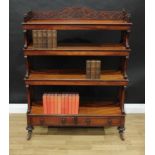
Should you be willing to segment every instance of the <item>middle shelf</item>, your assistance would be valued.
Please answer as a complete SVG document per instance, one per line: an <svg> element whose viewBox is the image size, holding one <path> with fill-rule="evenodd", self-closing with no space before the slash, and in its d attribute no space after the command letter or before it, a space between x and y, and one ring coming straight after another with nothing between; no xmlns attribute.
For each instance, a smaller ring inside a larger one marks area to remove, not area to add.
<svg viewBox="0 0 155 155"><path fill-rule="evenodd" d="M29 85L78 85L89 85L107 86L111 85L112 86L126 86L128 83L128 79L124 78L124 76L122 72L118 70L105 70L101 72L101 74L100 79L87 79L85 73L81 72L81 73L68 72L64 71L65 72L61 72L58 70L44 70L42 71L32 71L30 72L28 77L26 78L25 79L25 83Z"/></svg>
<svg viewBox="0 0 155 155"><path fill-rule="evenodd" d="M82 104L80 103L79 109L79 113L76 115L92 115L90 116L97 115L103 116L111 115L115 116L120 115L122 115L121 109L118 103L110 101L98 101L94 102L90 101L92 102L82 102ZM31 114L38 115L42 115L44 114L43 109L42 102L34 102L32 103Z"/></svg>

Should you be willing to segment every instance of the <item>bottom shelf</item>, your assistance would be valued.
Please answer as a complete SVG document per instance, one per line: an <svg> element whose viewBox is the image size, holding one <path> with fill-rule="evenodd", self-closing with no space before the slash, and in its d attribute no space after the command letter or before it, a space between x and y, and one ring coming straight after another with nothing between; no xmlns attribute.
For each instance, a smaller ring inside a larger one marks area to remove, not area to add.
<svg viewBox="0 0 155 155"><path fill-rule="evenodd" d="M79 113L75 115L61 114L52 114L48 115L43 113L43 107L41 103L33 103L33 106L31 107L31 111L27 116L29 124L30 124L33 126L49 126L64 127L62 126L69 127L94 127L113 126L124 126L125 114L121 112L119 105L113 102L99 102L95 103L91 102L91 104L82 102L80 105L79 109Z"/></svg>
<svg viewBox="0 0 155 155"><path fill-rule="evenodd" d="M78 116L81 115L89 115L94 116L98 115L105 116L111 115L109 116L117 116L122 115L121 110L119 106L120 105L114 102L103 102L103 101L101 102L100 101L92 103L84 102L81 104L80 104ZM31 114L36 115L44 115L43 111L43 107L41 102L37 102L39 103L33 103L31 109ZM59 115L61 116L60 113ZM56 115L55 113L54 115ZM63 113L62 115L64 115Z"/></svg>

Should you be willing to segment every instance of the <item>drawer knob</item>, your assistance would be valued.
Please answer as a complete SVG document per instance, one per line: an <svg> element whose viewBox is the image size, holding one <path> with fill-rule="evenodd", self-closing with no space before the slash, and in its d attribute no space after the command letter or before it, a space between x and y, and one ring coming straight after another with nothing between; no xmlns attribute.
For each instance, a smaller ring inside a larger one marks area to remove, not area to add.
<svg viewBox="0 0 155 155"><path fill-rule="evenodd" d="M66 118L61 118L61 122L62 124L66 124Z"/></svg>
<svg viewBox="0 0 155 155"><path fill-rule="evenodd" d="M90 125L91 121L88 117L85 121L87 125Z"/></svg>
<svg viewBox="0 0 155 155"><path fill-rule="evenodd" d="M40 118L40 124L43 125L44 125L44 118Z"/></svg>
<svg viewBox="0 0 155 155"><path fill-rule="evenodd" d="M73 117L73 121L76 126L78 124L78 120L77 117Z"/></svg>
<svg viewBox="0 0 155 155"><path fill-rule="evenodd" d="M110 119L108 119L108 125L111 126L112 124L112 120Z"/></svg>

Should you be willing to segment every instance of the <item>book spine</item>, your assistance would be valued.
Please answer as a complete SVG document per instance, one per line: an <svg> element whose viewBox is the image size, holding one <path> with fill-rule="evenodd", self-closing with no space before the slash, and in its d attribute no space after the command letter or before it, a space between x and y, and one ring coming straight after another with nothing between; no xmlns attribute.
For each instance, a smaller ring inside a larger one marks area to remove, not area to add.
<svg viewBox="0 0 155 155"><path fill-rule="evenodd" d="M61 114L65 114L65 94L63 93L61 97L62 97L61 102L62 102L61 107Z"/></svg>
<svg viewBox="0 0 155 155"><path fill-rule="evenodd" d="M95 79L96 75L96 60L92 60L91 63L91 79Z"/></svg>
<svg viewBox="0 0 155 155"><path fill-rule="evenodd" d="M44 114L47 114L47 107L46 96L48 95L44 94L43 95L43 108Z"/></svg>
<svg viewBox="0 0 155 155"><path fill-rule="evenodd" d="M53 44L52 34L52 30L47 30L47 46L48 48L52 48Z"/></svg>
<svg viewBox="0 0 155 155"><path fill-rule="evenodd" d="M76 113L74 114L78 114L79 110L79 94L76 94Z"/></svg>
<svg viewBox="0 0 155 155"><path fill-rule="evenodd" d="M90 60L86 60L86 78L90 79L91 77L91 61Z"/></svg>
<svg viewBox="0 0 155 155"><path fill-rule="evenodd" d="M32 38L33 44L33 48L37 48L38 47L38 43L37 30L32 30Z"/></svg>
<svg viewBox="0 0 155 155"><path fill-rule="evenodd" d="M71 109L70 113L73 114L74 112L74 94L70 94L71 98Z"/></svg>
<svg viewBox="0 0 155 155"><path fill-rule="evenodd" d="M47 48L47 32L48 31L44 30L42 32L42 46L43 48Z"/></svg>
<svg viewBox="0 0 155 155"><path fill-rule="evenodd" d="M71 114L71 94L68 94L68 101L69 99L68 104L69 104L68 107L68 114Z"/></svg>
<svg viewBox="0 0 155 155"><path fill-rule="evenodd" d="M96 79L100 79L101 71L101 61L99 60L97 61L96 62Z"/></svg>
<svg viewBox="0 0 155 155"><path fill-rule="evenodd" d="M54 98L53 94L50 94L50 114L53 114L54 109L53 108L53 98Z"/></svg>
<svg viewBox="0 0 155 155"><path fill-rule="evenodd" d="M69 101L68 94L65 94L65 114L68 114L69 106Z"/></svg>
<svg viewBox="0 0 155 155"><path fill-rule="evenodd" d="M62 95L60 94L58 94L58 114L61 114L61 99Z"/></svg>
<svg viewBox="0 0 155 155"><path fill-rule="evenodd" d="M55 106L56 104L55 109L55 114L58 114L58 94L56 92L55 97Z"/></svg>
<svg viewBox="0 0 155 155"><path fill-rule="evenodd" d="M42 30L37 30L38 32L38 48L42 48L43 47L42 42L43 38L42 40L43 36L42 35Z"/></svg>
<svg viewBox="0 0 155 155"><path fill-rule="evenodd" d="M52 33L53 45L52 47L55 48L57 47L57 30L52 30Z"/></svg>
<svg viewBox="0 0 155 155"><path fill-rule="evenodd" d="M56 94L55 92L53 96L54 96L54 112L52 113L56 114L57 105Z"/></svg>

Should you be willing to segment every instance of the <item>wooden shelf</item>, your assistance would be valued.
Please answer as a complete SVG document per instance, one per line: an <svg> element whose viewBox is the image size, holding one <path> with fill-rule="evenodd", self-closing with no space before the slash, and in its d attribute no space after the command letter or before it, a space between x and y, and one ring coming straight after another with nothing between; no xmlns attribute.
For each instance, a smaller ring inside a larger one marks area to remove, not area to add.
<svg viewBox="0 0 155 155"><path fill-rule="evenodd" d="M130 21L130 16L125 10L119 11L111 11L95 10L88 8L85 7L81 8L73 7L75 8L66 8L58 10L53 10L45 12L41 12L31 11L26 14L24 20L23 25L23 29L35 29L37 25L38 29L47 29L66 30L68 29L73 30L88 30L92 29L97 30L97 29L114 30L126 30L130 28L132 24Z"/></svg>
<svg viewBox="0 0 155 155"><path fill-rule="evenodd" d="M89 116L87 115L92 116L97 116L95 115L104 116L110 116L108 115L114 116L123 114L121 112L120 106L119 108L118 103L117 106L115 102L108 101L106 102L96 101L94 102L88 102L90 103L86 102L87 103L83 102L81 105L80 103L79 112L78 116L82 116L84 115ZM31 109L31 114L36 115L44 115L43 111L43 107L41 102L37 102L39 103L35 103L31 104L33 105Z"/></svg>
<svg viewBox="0 0 155 155"><path fill-rule="evenodd" d="M106 71L102 71L100 79L87 79L85 74L81 73L74 73L66 72L66 74L64 70L64 73L59 71L54 71L31 71L28 78L25 79L26 84L31 85L100 85L106 86L110 85L115 86L119 86L123 85L123 86L128 84L128 80L124 78L123 73L122 75L121 71L114 71L110 70Z"/></svg>
<svg viewBox="0 0 155 155"><path fill-rule="evenodd" d="M30 44L27 49L24 49L24 55L30 56L41 55L48 55L65 56L128 56L129 54L130 49L128 49L122 44L59 44L57 48L50 49L44 48L33 48L32 44Z"/></svg>

